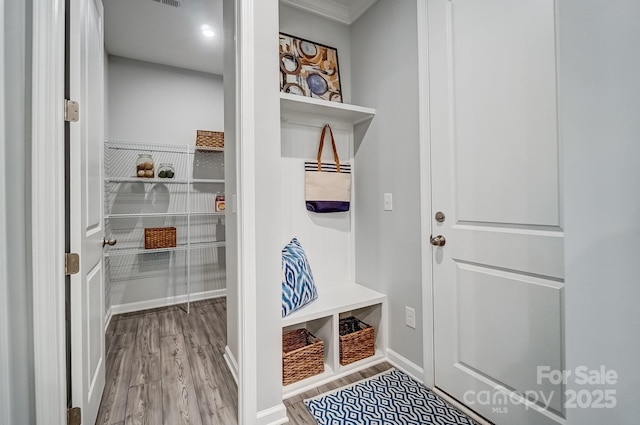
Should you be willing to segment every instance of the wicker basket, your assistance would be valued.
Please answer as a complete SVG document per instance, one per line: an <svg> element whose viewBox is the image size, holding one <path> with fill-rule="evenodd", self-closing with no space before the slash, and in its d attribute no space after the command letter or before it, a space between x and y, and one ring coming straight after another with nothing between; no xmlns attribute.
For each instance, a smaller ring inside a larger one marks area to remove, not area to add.
<svg viewBox="0 0 640 425"><path fill-rule="evenodd" d="M162 228L144 228L144 243L145 249L154 249L176 247L176 227L164 227Z"/></svg>
<svg viewBox="0 0 640 425"><path fill-rule="evenodd" d="M375 330L372 326L367 324L352 316L339 320L339 331L340 365L346 365L371 356L375 355Z"/></svg>
<svg viewBox="0 0 640 425"><path fill-rule="evenodd" d="M282 362L283 368L283 385L288 385L301 380L324 372L324 345L323 341L315 337L305 329L298 329L283 333L283 358Z"/></svg>
<svg viewBox="0 0 640 425"><path fill-rule="evenodd" d="M203 130L197 130L196 145L197 147L208 148L213 148L212 150L224 149L224 132L211 131ZM210 149L202 149L203 152Z"/></svg>

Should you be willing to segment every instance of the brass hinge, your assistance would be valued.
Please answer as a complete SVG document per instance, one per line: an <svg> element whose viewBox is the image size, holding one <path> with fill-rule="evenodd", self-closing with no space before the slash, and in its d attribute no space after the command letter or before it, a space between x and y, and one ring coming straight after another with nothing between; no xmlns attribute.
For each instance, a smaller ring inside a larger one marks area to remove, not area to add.
<svg viewBox="0 0 640 425"><path fill-rule="evenodd" d="M67 425L81 425L81 410L79 407L75 407L67 410Z"/></svg>
<svg viewBox="0 0 640 425"><path fill-rule="evenodd" d="M70 275L75 274L79 272L79 255L76 253L65 253L65 275Z"/></svg>
<svg viewBox="0 0 640 425"><path fill-rule="evenodd" d="M79 119L79 106L78 102L67 99L65 99L65 121L70 122L77 122Z"/></svg>

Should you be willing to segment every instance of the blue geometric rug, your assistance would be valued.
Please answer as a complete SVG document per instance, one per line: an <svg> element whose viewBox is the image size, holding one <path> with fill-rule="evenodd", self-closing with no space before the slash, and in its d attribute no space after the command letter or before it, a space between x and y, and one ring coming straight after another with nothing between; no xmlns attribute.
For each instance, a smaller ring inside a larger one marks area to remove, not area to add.
<svg viewBox="0 0 640 425"><path fill-rule="evenodd" d="M397 369L391 369L386 372L348 387L324 394L305 401L307 408L314 417L319 425L422 425L426 424L449 425L457 424L470 425L478 425L476 423L428 389Z"/></svg>

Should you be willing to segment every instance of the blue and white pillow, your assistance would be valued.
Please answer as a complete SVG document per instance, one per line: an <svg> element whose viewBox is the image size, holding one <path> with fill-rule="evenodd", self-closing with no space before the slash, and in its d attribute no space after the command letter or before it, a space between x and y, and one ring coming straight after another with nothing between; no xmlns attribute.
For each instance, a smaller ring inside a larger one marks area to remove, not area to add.
<svg viewBox="0 0 640 425"><path fill-rule="evenodd" d="M302 246L295 237L282 249L282 317L284 317L316 299L318 295L308 259Z"/></svg>

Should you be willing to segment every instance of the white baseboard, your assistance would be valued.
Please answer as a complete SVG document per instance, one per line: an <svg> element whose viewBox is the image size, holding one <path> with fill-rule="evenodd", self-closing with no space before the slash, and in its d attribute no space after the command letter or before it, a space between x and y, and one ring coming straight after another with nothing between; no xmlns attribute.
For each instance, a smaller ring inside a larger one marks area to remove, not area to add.
<svg viewBox="0 0 640 425"><path fill-rule="evenodd" d="M228 366L236 384L237 386L238 384L238 364L233 354L227 345L226 347L225 345L225 353L223 356L227 365Z"/></svg>
<svg viewBox="0 0 640 425"><path fill-rule="evenodd" d="M387 361L398 369L406 373L418 382L423 383L423 368L410 361L393 350L387 348Z"/></svg>
<svg viewBox="0 0 640 425"><path fill-rule="evenodd" d="M432 391L439 396L479 424L482 425L494 425L482 417L462 403L450 396L446 393L437 388L433 388Z"/></svg>
<svg viewBox="0 0 640 425"><path fill-rule="evenodd" d="M120 314L149 309L169 306L177 304L181 304L187 302L187 295L183 295L179 296L175 296L138 302L124 304L114 305L109 309L112 315ZM190 294L189 299L191 302L206 299L222 297L226 296L226 289L220 289Z"/></svg>
<svg viewBox="0 0 640 425"><path fill-rule="evenodd" d="M289 422L286 412L286 408L284 404L280 402L280 404L268 409L258 412L257 417L256 425L278 425L283 424Z"/></svg>
<svg viewBox="0 0 640 425"><path fill-rule="evenodd" d="M105 334L106 334L108 327L113 317L113 312L111 306L107 311L105 316L104 325L104 330Z"/></svg>

